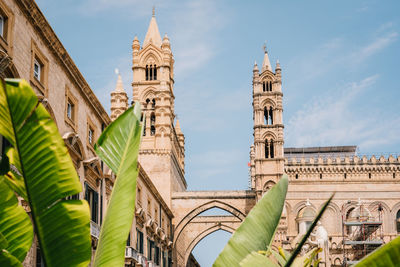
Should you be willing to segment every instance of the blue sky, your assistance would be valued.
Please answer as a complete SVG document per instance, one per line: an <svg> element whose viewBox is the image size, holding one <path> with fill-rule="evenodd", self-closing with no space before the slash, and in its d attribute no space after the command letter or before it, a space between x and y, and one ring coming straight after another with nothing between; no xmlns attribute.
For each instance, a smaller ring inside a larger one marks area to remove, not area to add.
<svg viewBox="0 0 400 267"><path fill-rule="evenodd" d="M110 92L114 89L116 81L115 68L120 69L128 96L132 96L131 43L136 33L142 43L151 15L152 4L156 4L156 17L161 34L168 33L175 58L175 108L186 139L186 177L190 190L246 190L248 183L247 165L252 134L251 78L254 60L261 64L263 56L262 45L266 41L272 63L279 59L282 67L284 102L285 146L359 145L359 153L400 152L399 82L400 68L400 47L399 42L400 20L400 2L396 1L316 1L216 1L206 0L182 1L96 0L67 0L61 1L37 0L38 4L62 42L104 106L109 109ZM217 233L208 237L195 248L195 254L204 267L210 265L230 235Z"/></svg>

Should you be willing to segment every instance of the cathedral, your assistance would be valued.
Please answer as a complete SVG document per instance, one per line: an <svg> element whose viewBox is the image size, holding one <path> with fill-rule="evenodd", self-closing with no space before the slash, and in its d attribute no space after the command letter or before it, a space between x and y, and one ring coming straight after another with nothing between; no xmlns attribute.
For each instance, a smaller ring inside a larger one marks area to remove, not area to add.
<svg viewBox="0 0 400 267"><path fill-rule="evenodd" d="M135 36L132 42L132 82L127 88L122 81L122 77L118 75L115 88L111 91L111 115L107 113L58 38L37 5L34 0L5 0L0 2L1 37L0 42L0 77L22 78L28 81L55 122L64 141L81 181L83 192L73 197L77 199L85 199L89 202L91 219L90 223L93 255L97 247L99 232L116 177L96 156L93 146L96 140L107 126L135 102L140 104L143 112L142 121L144 129L139 155L139 174L137 182L135 217L126 243L125 266L180 267L199 266L191 251L205 237L219 230L233 233L260 198L286 173L289 178L289 187L284 208L273 245L290 250L294 248L302 235L306 232L324 202L335 192L335 197L324 214L316 230L305 246L305 250L318 246L323 248L321 266L348 266L376 248L399 235L400 226L400 157L377 155L358 155L356 146L305 147L284 147L283 99L285 91L282 81L288 78L278 62L273 67L265 50L262 65L249 66L252 84L248 91L252 96L254 141L250 148L250 185L248 189L236 191L188 191L185 176L185 138L175 112L174 103L180 99L174 92L174 59L170 41L167 35L161 37L154 12L151 18L144 40L140 40ZM24 266L42 267L40 248L36 239L24 262ZM225 210L230 215L207 215L203 212L214 208Z"/></svg>

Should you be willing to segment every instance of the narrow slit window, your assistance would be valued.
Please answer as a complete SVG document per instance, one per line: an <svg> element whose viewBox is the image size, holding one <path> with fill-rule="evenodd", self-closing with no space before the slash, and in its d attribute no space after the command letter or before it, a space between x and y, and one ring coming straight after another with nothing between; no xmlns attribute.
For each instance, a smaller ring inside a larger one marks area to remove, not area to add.
<svg viewBox="0 0 400 267"><path fill-rule="evenodd" d="M0 36L4 38L4 36L5 38L4 33L5 19L3 15L0 14Z"/></svg>
<svg viewBox="0 0 400 267"><path fill-rule="evenodd" d="M157 80L157 67L158 66L154 65L154 80Z"/></svg>
<svg viewBox="0 0 400 267"><path fill-rule="evenodd" d="M267 139L265 142L265 158L269 158L269 144Z"/></svg>
<svg viewBox="0 0 400 267"><path fill-rule="evenodd" d="M268 111L268 110L265 106L264 111L264 124L267 125L268 125L268 116L269 118Z"/></svg>
<svg viewBox="0 0 400 267"><path fill-rule="evenodd" d="M145 79L146 81L149 80L149 70L148 65L146 65L145 72Z"/></svg>
<svg viewBox="0 0 400 267"><path fill-rule="evenodd" d="M273 112L272 107L270 107L269 112L270 125L273 125Z"/></svg>
<svg viewBox="0 0 400 267"><path fill-rule="evenodd" d="M272 139L270 142L270 158L274 158L274 142Z"/></svg>

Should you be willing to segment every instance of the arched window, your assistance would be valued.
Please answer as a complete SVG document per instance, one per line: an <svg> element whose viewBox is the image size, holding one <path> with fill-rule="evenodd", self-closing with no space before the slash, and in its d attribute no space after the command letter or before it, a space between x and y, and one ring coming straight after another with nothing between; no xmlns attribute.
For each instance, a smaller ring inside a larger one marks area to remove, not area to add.
<svg viewBox="0 0 400 267"><path fill-rule="evenodd" d="M155 117L154 113L151 114L150 127L151 125L150 129L150 133L152 136L155 135L156 130L155 127Z"/></svg>
<svg viewBox="0 0 400 267"><path fill-rule="evenodd" d="M149 80L149 69L148 65L146 65L145 72L145 77L146 81Z"/></svg>
<svg viewBox="0 0 400 267"><path fill-rule="evenodd" d="M265 80L263 83L263 90L264 92L267 91L266 84Z"/></svg>
<svg viewBox="0 0 400 267"><path fill-rule="evenodd" d="M346 221L347 221L351 220L351 216L350 216L352 212L352 210L353 212L355 208L352 208L348 210L346 214ZM346 226L346 232L349 236L352 232L352 227L350 226Z"/></svg>
<svg viewBox="0 0 400 267"><path fill-rule="evenodd" d="M154 98L152 101L152 108L155 108L155 104L156 102Z"/></svg>
<svg viewBox="0 0 400 267"><path fill-rule="evenodd" d="M153 80L157 80L157 67L158 66L154 65L154 69L153 71L154 77L153 75Z"/></svg>
<svg viewBox="0 0 400 267"><path fill-rule="evenodd" d="M268 119L269 115L268 112L269 114L267 107L265 107L264 110L264 124L267 125L268 125Z"/></svg>
<svg viewBox="0 0 400 267"><path fill-rule="evenodd" d="M268 140L265 140L265 158L269 158L269 145Z"/></svg>
<svg viewBox="0 0 400 267"><path fill-rule="evenodd" d="M269 113L270 124L273 125L273 113L272 106L271 108L270 106Z"/></svg>
<svg viewBox="0 0 400 267"><path fill-rule="evenodd" d="M398 233L400 233L400 210L399 210L396 215L396 228Z"/></svg>
<svg viewBox="0 0 400 267"><path fill-rule="evenodd" d="M274 158L274 141L271 139L270 141L266 140L265 143L265 158Z"/></svg>
<svg viewBox="0 0 400 267"><path fill-rule="evenodd" d="M269 91L272 91L272 82L270 80L269 85Z"/></svg>
<svg viewBox="0 0 400 267"><path fill-rule="evenodd" d="M270 142L270 150L269 148L270 152L270 158L274 158L274 142L272 139Z"/></svg>

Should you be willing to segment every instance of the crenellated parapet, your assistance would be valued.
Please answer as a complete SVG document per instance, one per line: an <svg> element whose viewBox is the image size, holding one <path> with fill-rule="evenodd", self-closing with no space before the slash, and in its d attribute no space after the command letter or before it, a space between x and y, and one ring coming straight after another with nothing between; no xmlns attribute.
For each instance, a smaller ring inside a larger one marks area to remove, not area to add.
<svg viewBox="0 0 400 267"><path fill-rule="evenodd" d="M285 157L285 173L287 173L292 180L297 180L301 181L306 180L338 180L342 181L347 180L392 180L400 178L400 156L394 155L396 156L390 155L386 157L382 155L378 157L374 155L370 156L363 155L343 156L324 156L308 157L303 155L298 157L288 156Z"/></svg>

